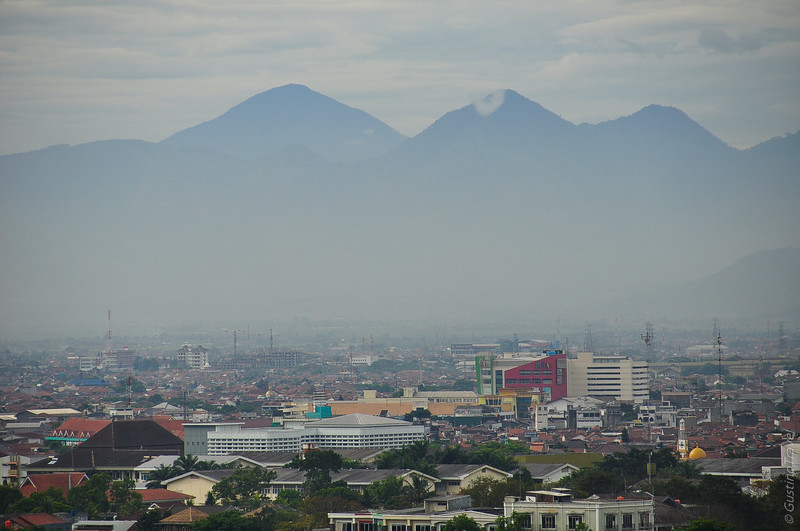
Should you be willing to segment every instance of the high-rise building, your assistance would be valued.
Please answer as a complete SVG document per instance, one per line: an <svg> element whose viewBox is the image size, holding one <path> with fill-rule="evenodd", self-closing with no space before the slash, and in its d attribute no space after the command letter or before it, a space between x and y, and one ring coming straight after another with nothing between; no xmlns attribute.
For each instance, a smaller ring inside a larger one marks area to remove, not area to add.
<svg viewBox="0 0 800 531"><path fill-rule="evenodd" d="M567 363L567 357L565 351L560 350L548 350L539 355L526 354L507 354L500 356L479 356L475 358L478 389L478 394L485 395L497 395L501 389L528 389L535 393L542 393L548 396L548 401L557 399L567 395L568 390Z"/></svg>
<svg viewBox="0 0 800 531"><path fill-rule="evenodd" d="M180 363L185 362L191 369L198 370L202 370L209 367L208 358L208 350L201 346L193 347L188 344L184 344L178 352L177 355L177 361Z"/></svg>
<svg viewBox="0 0 800 531"><path fill-rule="evenodd" d="M121 350L102 352L102 367L109 370L131 370L133 367L135 359L135 350L124 346Z"/></svg>
<svg viewBox="0 0 800 531"><path fill-rule="evenodd" d="M578 352L576 359L568 359L568 366L569 392L570 396L587 396L601 399L642 402L648 399L649 395L648 374L648 366L646 361L634 360L628 356L612 355L601 355L590 352Z"/></svg>

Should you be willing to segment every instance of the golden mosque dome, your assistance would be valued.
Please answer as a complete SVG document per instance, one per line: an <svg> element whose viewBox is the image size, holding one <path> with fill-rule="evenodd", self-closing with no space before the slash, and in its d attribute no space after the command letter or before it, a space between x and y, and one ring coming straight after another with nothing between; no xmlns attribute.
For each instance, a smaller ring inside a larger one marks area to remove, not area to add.
<svg viewBox="0 0 800 531"><path fill-rule="evenodd" d="M697 459L706 457L706 453L703 449L698 446L693 449L689 454L689 459Z"/></svg>

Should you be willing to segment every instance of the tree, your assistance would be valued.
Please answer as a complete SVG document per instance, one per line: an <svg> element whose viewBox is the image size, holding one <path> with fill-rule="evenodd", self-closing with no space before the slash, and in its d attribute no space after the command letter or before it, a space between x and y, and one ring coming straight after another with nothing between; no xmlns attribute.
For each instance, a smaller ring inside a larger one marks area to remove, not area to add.
<svg viewBox="0 0 800 531"><path fill-rule="evenodd" d="M328 526L328 513L332 512L353 511L358 511L364 508L363 504L356 500L335 495L330 496L312 496L305 499L301 505L302 512L309 517L314 528L323 528Z"/></svg>
<svg viewBox="0 0 800 531"><path fill-rule="evenodd" d="M478 522L472 518L464 514L460 514L452 518L446 522L441 531L482 531L482 528Z"/></svg>
<svg viewBox="0 0 800 531"><path fill-rule="evenodd" d="M149 489L160 488L163 486L163 481L180 475L180 470L170 465L161 464L148 475L148 482L145 487Z"/></svg>
<svg viewBox="0 0 800 531"><path fill-rule="evenodd" d="M331 484L330 472L337 472L343 467L343 459L341 455L331 450L315 450L294 458L286 467L299 469L305 471L305 479L303 487L304 492L311 495L322 489L329 487Z"/></svg>
<svg viewBox="0 0 800 531"><path fill-rule="evenodd" d="M178 475L196 470L197 470L199 459L198 457L192 454L182 454L174 461L173 466L178 471Z"/></svg>
<svg viewBox="0 0 800 531"><path fill-rule="evenodd" d="M225 511L214 514L195 522L192 526L192 531L255 531L262 528L258 526L258 521L253 518L246 517L235 511Z"/></svg>
<svg viewBox="0 0 800 531"><path fill-rule="evenodd" d="M417 409L409 412L404 415L404 420L410 422L411 422L415 419L430 419L432 415L428 409L422 408L417 408Z"/></svg>
<svg viewBox="0 0 800 531"><path fill-rule="evenodd" d="M467 494L471 496L474 507L494 507L498 506L498 498L500 501L500 505L502 505L502 499L498 493L502 481L485 476L479 476L470 482L467 488L463 490L463 494Z"/></svg>
<svg viewBox="0 0 800 531"><path fill-rule="evenodd" d="M132 478L113 482L109 490L108 496L110 504L110 510L115 513L121 518L125 518L141 510L142 506L142 496L140 493L133 491L135 484Z"/></svg>
<svg viewBox="0 0 800 531"><path fill-rule="evenodd" d="M253 510L260 506L271 481L276 477L276 472L260 467L242 467L235 470L232 475L219 481L212 489L215 499L221 500L223 504L234 506L243 510Z"/></svg>
<svg viewBox="0 0 800 531"><path fill-rule="evenodd" d="M497 525L497 531L521 531L525 527L531 527L530 522L530 515L524 515L515 511L509 517L499 516L496 521Z"/></svg>
<svg viewBox="0 0 800 531"><path fill-rule="evenodd" d="M139 531L155 531L157 522L170 515L172 511L149 510L138 516L136 528Z"/></svg>
<svg viewBox="0 0 800 531"><path fill-rule="evenodd" d="M286 489L282 489L278 494L276 498L276 502L280 504L288 506L294 509L299 509L303 496L301 492L296 490Z"/></svg>
<svg viewBox="0 0 800 531"><path fill-rule="evenodd" d="M134 362L133 367L134 371L138 372L157 371L159 368L159 361L155 358L144 358L140 356L137 356Z"/></svg>
<svg viewBox="0 0 800 531"><path fill-rule="evenodd" d="M679 528L679 531L735 531L736 528L732 525L724 522L703 518L699 518L688 524L690 525Z"/></svg>
<svg viewBox="0 0 800 531"><path fill-rule="evenodd" d="M428 497L434 493L427 481L423 478L415 474L410 476L411 482L403 486L403 494L414 504L420 504Z"/></svg>
<svg viewBox="0 0 800 531"><path fill-rule="evenodd" d="M585 497L595 494L613 494L625 491L625 478L617 473L606 471L596 467L592 467L577 471L562 479L559 483L563 486L575 489L577 497Z"/></svg>
<svg viewBox="0 0 800 531"><path fill-rule="evenodd" d="M62 491L55 487L51 487L43 492L34 492L27 498L20 499L9 508L8 512L33 513L45 513L52 514L58 512L66 512L70 510L70 506L65 501Z"/></svg>
<svg viewBox="0 0 800 531"><path fill-rule="evenodd" d="M67 498L68 502L71 507L79 512L86 513L93 519L97 519L102 515L108 512L109 508L109 502L107 493L111 484L111 479L109 475L105 473L95 473L87 482L80 486L74 487L69 490Z"/></svg>
<svg viewBox="0 0 800 531"><path fill-rule="evenodd" d="M396 508L409 507L413 504L404 496L404 483L402 478L394 476L389 476L383 479L375 481L366 487L365 497L373 504L377 504L381 507L390 508Z"/></svg>
<svg viewBox="0 0 800 531"><path fill-rule="evenodd" d="M0 514L4 514L8 512L8 508L17 501L23 498L22 492L18 488L5 485L0 485Z"/></svg>
<svg viewBox="0 0 800 531"><path fill-rule="evenodd" d="M419 440L409 445L404 446L401 448L388 450L382 453L376 458L375 463L376 467L380 469L413 469L426 474L434 476L439 476L435 466L435 457L430 450L430 443L426 440Z"/></svg>

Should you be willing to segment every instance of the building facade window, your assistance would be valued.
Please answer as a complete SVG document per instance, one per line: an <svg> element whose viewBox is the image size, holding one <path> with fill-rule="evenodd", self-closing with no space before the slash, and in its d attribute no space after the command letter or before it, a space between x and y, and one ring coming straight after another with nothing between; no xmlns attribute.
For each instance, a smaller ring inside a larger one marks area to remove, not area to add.
<svg viewBox="0 0 800 531"><path fill-rule="evenodd" d="M633 523L633 514L623 514L622 517L622 528L625 530L630 530L634 528Z"/></svg>
<svg viewBox="0 0 800 531"><path fill-rule="evenodd" d="M607 514L605 517L606 524L605 527L606 530L612 530L616 528L616 515L612 514Z"/></svg>
<svg viewBox="0 0 800 531"><path fill-rule="evenodd" d="M583 516L581 515L569 515L568 518L568 529L571 530L575 530L579 524L583 522Z"/></svg>
<svg viewBox="0 0 800 531"><path fill-rule="evenodd" d="M541 515L541 529L556 529L556 515Z"/></svg>

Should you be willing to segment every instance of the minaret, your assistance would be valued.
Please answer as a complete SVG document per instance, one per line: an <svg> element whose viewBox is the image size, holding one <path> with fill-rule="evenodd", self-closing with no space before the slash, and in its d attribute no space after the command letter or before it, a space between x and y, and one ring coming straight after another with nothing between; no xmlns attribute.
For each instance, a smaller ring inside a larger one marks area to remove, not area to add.
<svg viewBox="0 0 800 531"><path fill-rule="evenodd" d="M680 460L688 460L688 441L686 436L685 425L685 420L681 418L679 425L678 445L677 448L679 455Z"/></svg>

